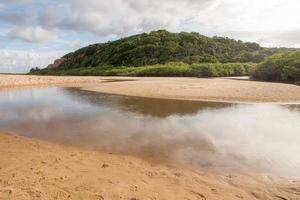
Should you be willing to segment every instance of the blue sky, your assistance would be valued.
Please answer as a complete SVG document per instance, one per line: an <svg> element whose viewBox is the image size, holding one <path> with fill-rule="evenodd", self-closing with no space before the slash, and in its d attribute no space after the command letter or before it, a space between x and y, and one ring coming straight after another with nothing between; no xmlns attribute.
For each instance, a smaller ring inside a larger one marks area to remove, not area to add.
<svg viewBox="0 0 300 200"><path fill-rule="evenodd" d="M216 35L257 42L264 46L271 47L285 46L290 47L300 47L300 1L296 0L162 0L62 0L0 0L0 72L21 72L28 71L32 66L45 67L56 59L69 52L92 43L103 42L138 33L161 29L177 32L186 31L198 32L210 36Z"/></svg>

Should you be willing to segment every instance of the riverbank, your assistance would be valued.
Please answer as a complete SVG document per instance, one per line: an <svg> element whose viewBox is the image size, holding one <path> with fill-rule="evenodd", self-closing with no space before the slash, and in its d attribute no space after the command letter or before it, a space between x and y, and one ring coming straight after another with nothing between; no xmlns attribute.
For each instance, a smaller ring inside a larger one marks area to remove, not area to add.
<svg viewBox="0 0 300 200"><path fill-rule="evenodd" d="M123 95L147 97L155 98L178 99L202 101L244 102L263 102L286 103L300 103L300 87L295 85L290 84L263 82L236 79L222 78L203 79L195 78L174 78L118 77L81 77L65 76L61 77L53 76L39 76L17 75L0 75L0 88L10 88L28 86L57 85L81 87L85 90Z"/></svg>
<svg viewBox="0 0 300 200"><path fill-rule="evenodd" d="M279 83L259 82L248 80L221 78L215 78L211 79L205 78L138 78L133 81L105 83L100 85L83 87L82 89L92 91L106 93L155 98L174 99L184 100L203 101L225 102L236 103L258 103L262 102L267 103L300 103L300 87L295 85Z"/></svg>
<svg viewBox="0 0 300 200"><path fill-rule="evenodd" d="M222 174L216 172L201 170L196 171L186 167L155 163L129 156L98 152L63 146L47 142L4 133L0 133L0 199L28 200L35 199L124 199L132 200L137 199L222 199L299 199L300 183L295 181L248 173ZM41 86L56 85L82 87L89 90L96 90L102 92L115 93L131 95L147 95L151 97L174 98L190 98L193 93L202 92L203 87L216 88L215 94L220 93L222 89L227 88L226 84L233 84L232 88L240 87L235 83L245 83L254 88L260 83L242 80L216 79L170 78L85 77L65 77L10 75L0 75L0 88L14 88L28 86ZM275 90L277 88L289 90L287 94L291 95L292 90L297 92L297 86L281 84L264 83L266 88ZM290 101L297 100L297 94L291 97ZM242 90L244 86L235 92Z"/></svg>
<svg viewBox="0 0 300 200"><path fill-rule="evenodd" d="M237 199L295 199L299 198L299 183L293 182L288 182L282 179L275 179L259 175L254 176L237 174L220 175L203 171L195 171L181 167L170 166L151 163L140 159L128 156L109 154L98 152L79 149L54 144L42 141L25 138L10 134L0 133L0 199L28 200L31 199L101 199L128 199L128 200L139 199L216 199L232 200Z"/></svg>

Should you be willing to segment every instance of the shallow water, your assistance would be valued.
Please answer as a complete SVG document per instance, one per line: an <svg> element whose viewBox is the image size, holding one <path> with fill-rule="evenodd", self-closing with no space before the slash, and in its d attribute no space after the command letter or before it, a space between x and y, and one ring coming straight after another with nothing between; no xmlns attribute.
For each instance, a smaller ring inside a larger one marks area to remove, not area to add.
<svg viewBox="0 0 300 200"><path fill-rule="evenodd" d="M236 169L249 168L281 176L300 178L300 105L242 104L209 103L188 101L154 99L102 94L74 89L52 87L50 88L40 88L0 91L0 130L14 132L24 136L43 139L60 143L115 153L131 154L156 161L163 162L173 162L185 164L196 167L219 169Z"/></svg>

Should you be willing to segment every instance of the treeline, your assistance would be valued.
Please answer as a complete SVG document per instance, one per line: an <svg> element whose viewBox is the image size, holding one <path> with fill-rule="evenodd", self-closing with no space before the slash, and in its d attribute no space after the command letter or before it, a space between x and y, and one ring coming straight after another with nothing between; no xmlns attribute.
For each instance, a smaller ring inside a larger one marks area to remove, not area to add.
<svg viewBox="0 0 300 200"><path fill-rule="evenodd" d="M213 77L236 76L240 76L249 75L254 68L254 64L250 63L208 63L190 64L173 62L173 63L150 65L138 67L123 66L119 67L108 66L92 67L86 67L67 69L52 69L48 68L37 71L32 72L32 74L47 75L75 75L86 76L90 75L99 76L157 76L190 77Z"/></svg>
<svg viewBox="0 0 300 200"><path fill-rule="evenodd" d="M252 78L258 80L270 81L287 82L291 82L295 83L300 84L300 50L295 51L285 52L275 54L267 58L262 62L258 65L253 73Z"/></svg>
<svg viewBox="0 0 300 200"><path fill-rule="evenodd" d="M181 62L189 64L196 63L213 63L252 62L257 63L262 61L265 57L274 53L278 49L268 49L260 47L257 43L241 42L243 41L220 37L208 37L201 35L198 33L188 33L184 32L178 33L171 33L164 30L160 30L147 33L140 34L110 42L90 45L68 54L64 56L50 67L57 67L62 69L66 69L84 67L93 67L109 65L110 66L140 66L160 64L165 64L169 62Z"/></svg>

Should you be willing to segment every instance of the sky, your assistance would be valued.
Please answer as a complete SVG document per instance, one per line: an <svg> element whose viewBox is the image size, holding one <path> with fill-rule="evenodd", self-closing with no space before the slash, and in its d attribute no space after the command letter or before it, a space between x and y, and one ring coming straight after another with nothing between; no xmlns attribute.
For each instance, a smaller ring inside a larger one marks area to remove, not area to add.
<svg viewBox="0 0 300 200"><path fill-rule="evenodd" d="M108 0L0 0L0 72L25 72L34 67L45 67L56 59L81 47L94 43L104 42L139 33L162 29L174 32L179 32L183 31L194 32L209 36L222 36L247 41L256 42L266 47L300 47L300 0L294 0Z"/></svg>

